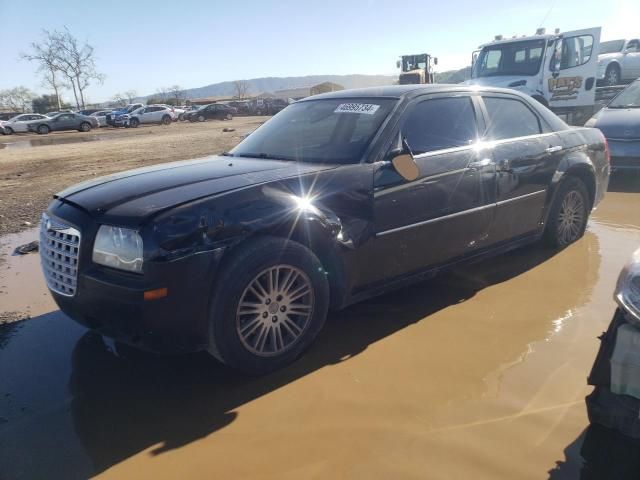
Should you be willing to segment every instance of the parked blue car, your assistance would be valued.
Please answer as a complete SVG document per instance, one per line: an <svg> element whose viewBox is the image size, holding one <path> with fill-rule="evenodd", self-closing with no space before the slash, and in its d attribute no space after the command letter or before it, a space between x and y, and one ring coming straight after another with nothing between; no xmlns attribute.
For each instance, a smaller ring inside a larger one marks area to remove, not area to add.
<svg viewBox="0 0 640 480"><path fill-rule="evenodd" d="M615 97L608 105L593 116L584 126L593 127L600 129L608 141L611 159L611 165L612 171L621 170L635 170L640 172L640 79L637 79Z"/></svg>

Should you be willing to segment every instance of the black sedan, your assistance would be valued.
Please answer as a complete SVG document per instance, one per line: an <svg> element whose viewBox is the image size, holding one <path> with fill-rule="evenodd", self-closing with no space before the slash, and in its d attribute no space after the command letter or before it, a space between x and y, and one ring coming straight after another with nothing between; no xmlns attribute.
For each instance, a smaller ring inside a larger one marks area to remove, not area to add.
<svg viewBox="0 0 640 480"><path fill-rule="evenodd" d="M48 118L47 118L30 123L28 127L29 131L41 134L47 134L54 131L77 130L83 132L87 132L94 128L98 128L99 126L97 119L93 117L82 115L78 113L60 113Z"/></svg>
<svg viewBox="0 0 640 480"><path fill-rule="evenodd" d="M183 118L192 122L203 122L209 119L231 120L237 111L235 108L222 104L212 104L201 107L197 110L185 113Z"/></svg>
<svg viewBox="0 0 640 480"><path fill-rule="evenodd" d="M307 349L321 329L329 308L338 309L435 274L464 260L473 260L541 240L555 247L565 247L583 236L591 209L602 199L609 179L608 152L600 130L585 128L572 129L533 99L510 90L444 85L408 85L327 93L296 102L265 123L228 154L149 167L86 182L58 193L43 216L40 248L45 278L58 306L73 319L119 341L154 351L208 351L228 365L257 375L289 364Z"/></svg>
<svg viewBox="0 0 640 480"><path fill-rule="evenodd" d="M611 170L633 170L640 171L640 78L632 83L614 98L610 103L587 122L585 126L599 128L608 140L611 157Z"/></svg>

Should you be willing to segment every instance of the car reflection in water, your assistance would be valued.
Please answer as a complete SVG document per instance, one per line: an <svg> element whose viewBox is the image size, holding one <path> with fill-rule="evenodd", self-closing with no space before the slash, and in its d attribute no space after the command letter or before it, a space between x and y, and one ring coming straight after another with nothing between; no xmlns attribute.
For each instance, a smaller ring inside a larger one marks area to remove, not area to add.
<svg viewBox="0 0 640 480"><path fill-rule="evenodd" d="M599 241L595 234L588 232L584 238L566 250L573 268L551 268L547 262L556 252L536 245L511 252L500 258L469 265L435 279L351 307L331 316L315 347L305 356L289 367L264 377L244 377L230 370L207 355L162 356L144 353L105 341L97 333L87 332L76 343L72 357L72 372L69 385L72 396L71 411L77 435L94 464L94 471L86 474L97 474L147 448L158 445L151 453L155 455L183 446L213 433L234 421L238 407L321 368L344 361L361 353L371 344L419 321L428 322L430 316L470 299L482 289L503 283L537 267L548 269L554 278L551 282L568 286L563 294L547 297L539 313L514 319L508 303L489 305L494 313L489 323L491 344L501 348L489 348L483 341L464 344L465 354L483 371L483 375L466 376L464 388L447 390L447 402L460 401L486 393L485 376L503 368L506 358L512 361L520 357L530 343L553 335L554 325L545 319L564 317L566 313L586 303L597 280L600 266ZM507 285L500 285L516 296L544 295L549 286L545 275L529 284L530 291L515 291ZM437 353L438 361L448 365L460 363L461 348L447 348ZM479 321L470 317L460 321Z"/></svg>

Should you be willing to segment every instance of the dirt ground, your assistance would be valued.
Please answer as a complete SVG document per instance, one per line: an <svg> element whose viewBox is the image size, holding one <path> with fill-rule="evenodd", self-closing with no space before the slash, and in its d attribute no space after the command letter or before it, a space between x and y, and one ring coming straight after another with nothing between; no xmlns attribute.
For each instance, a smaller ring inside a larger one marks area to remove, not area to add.
<svg viewBox="0 0 640 480"><path fill-rule="evenodd" d="M142 126L136 129L125 129L103 128L84 133L74 131L54 133L44 136L33 134L20 134L0 137L0 235L19 232L37 223L40 215L50 201L53 194L71 185L87 179L142 166L215 154L230 149L240 141L243 135L255 129L269 117L239 117L229 121L211 121L203 123L176 122L169 126ZM234 128L234 132L223 132L223 128Z"/></svg>

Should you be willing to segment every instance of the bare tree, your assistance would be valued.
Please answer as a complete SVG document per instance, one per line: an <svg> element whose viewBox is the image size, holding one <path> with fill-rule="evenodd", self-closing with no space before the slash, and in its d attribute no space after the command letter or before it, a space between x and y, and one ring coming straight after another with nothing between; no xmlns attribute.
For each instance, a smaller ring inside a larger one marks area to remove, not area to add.
<svg viewBox="0 0 640 480"><path fill-rule="evenodd" d="M0 91L0 105L10 110L24 112L31 109L31 102L35 95L30 90L23 86L19 86L14 88Z"/></svg>
<svg viewBox="0 0 640 480"><path fill-rule="evenodd" d="M158 97L162 98L163 101L166 101L169 96L169 91L167 87L162 87L158 88L156 93Z"/></svg>
<svg viewBox="0 0 640 480"><path fill-rule="evenodd" d="M132 102L128 102L128 99L125 92L124 94L120 93L115 94L112 98L112 102L117 105L120 106L124 106Z"/></svg>
<svg viewBox="0 0 640 480"><path fill-rule="evenodd" d="M69 30L65 27L64 31L45 32L52 42L55 49L55 61L57 66L68 78L75 93L77 87L77 94L76 99L78 107L85 108L85 103L84 92L90 84L92 80L96 80L102 84L105 76L97 72L95 64L94 51L94 47L85 42L82 46L75 37L71 34Z"/></svg>
<svg viewBox="0 0 640 480"><path fill-rule="evenodd" d="M177 85L173 85L173 86L167 88L169 94L175 99L175 105L181 104L180 103L180 99L183 98L185 94L184 90L181 86Z"/></svg>
<svg viewBox="0 0 640 480"><path fill-rule="evenodd" d="M21 53L20 58L25 60L39 62L38 71L44 75L42 85L53 90L57 99L58 109L61 109L61 100L60 89L63 85L58 76L62 73L56 60L56 53L53 39L49 33L45 30L45 38L39 43L34 42L29 45L31 49L29 53Z"/></svg>
<svg viewBox="0 0 640 480"><path fill-rule="evenodd" d="M134 102L135 98L137 98L137 91L133 89L132 89L125 91L122 95L125 97L130 104Z"/></svg>
<svg viewBox="0 0 640 480"><path fill-rule="evenodd" d="M248 94L250 89L249 82L241 80L237 80L233 82L234 88L236 93L235 96L238 100L242 100L248 97Z"/></svg>

